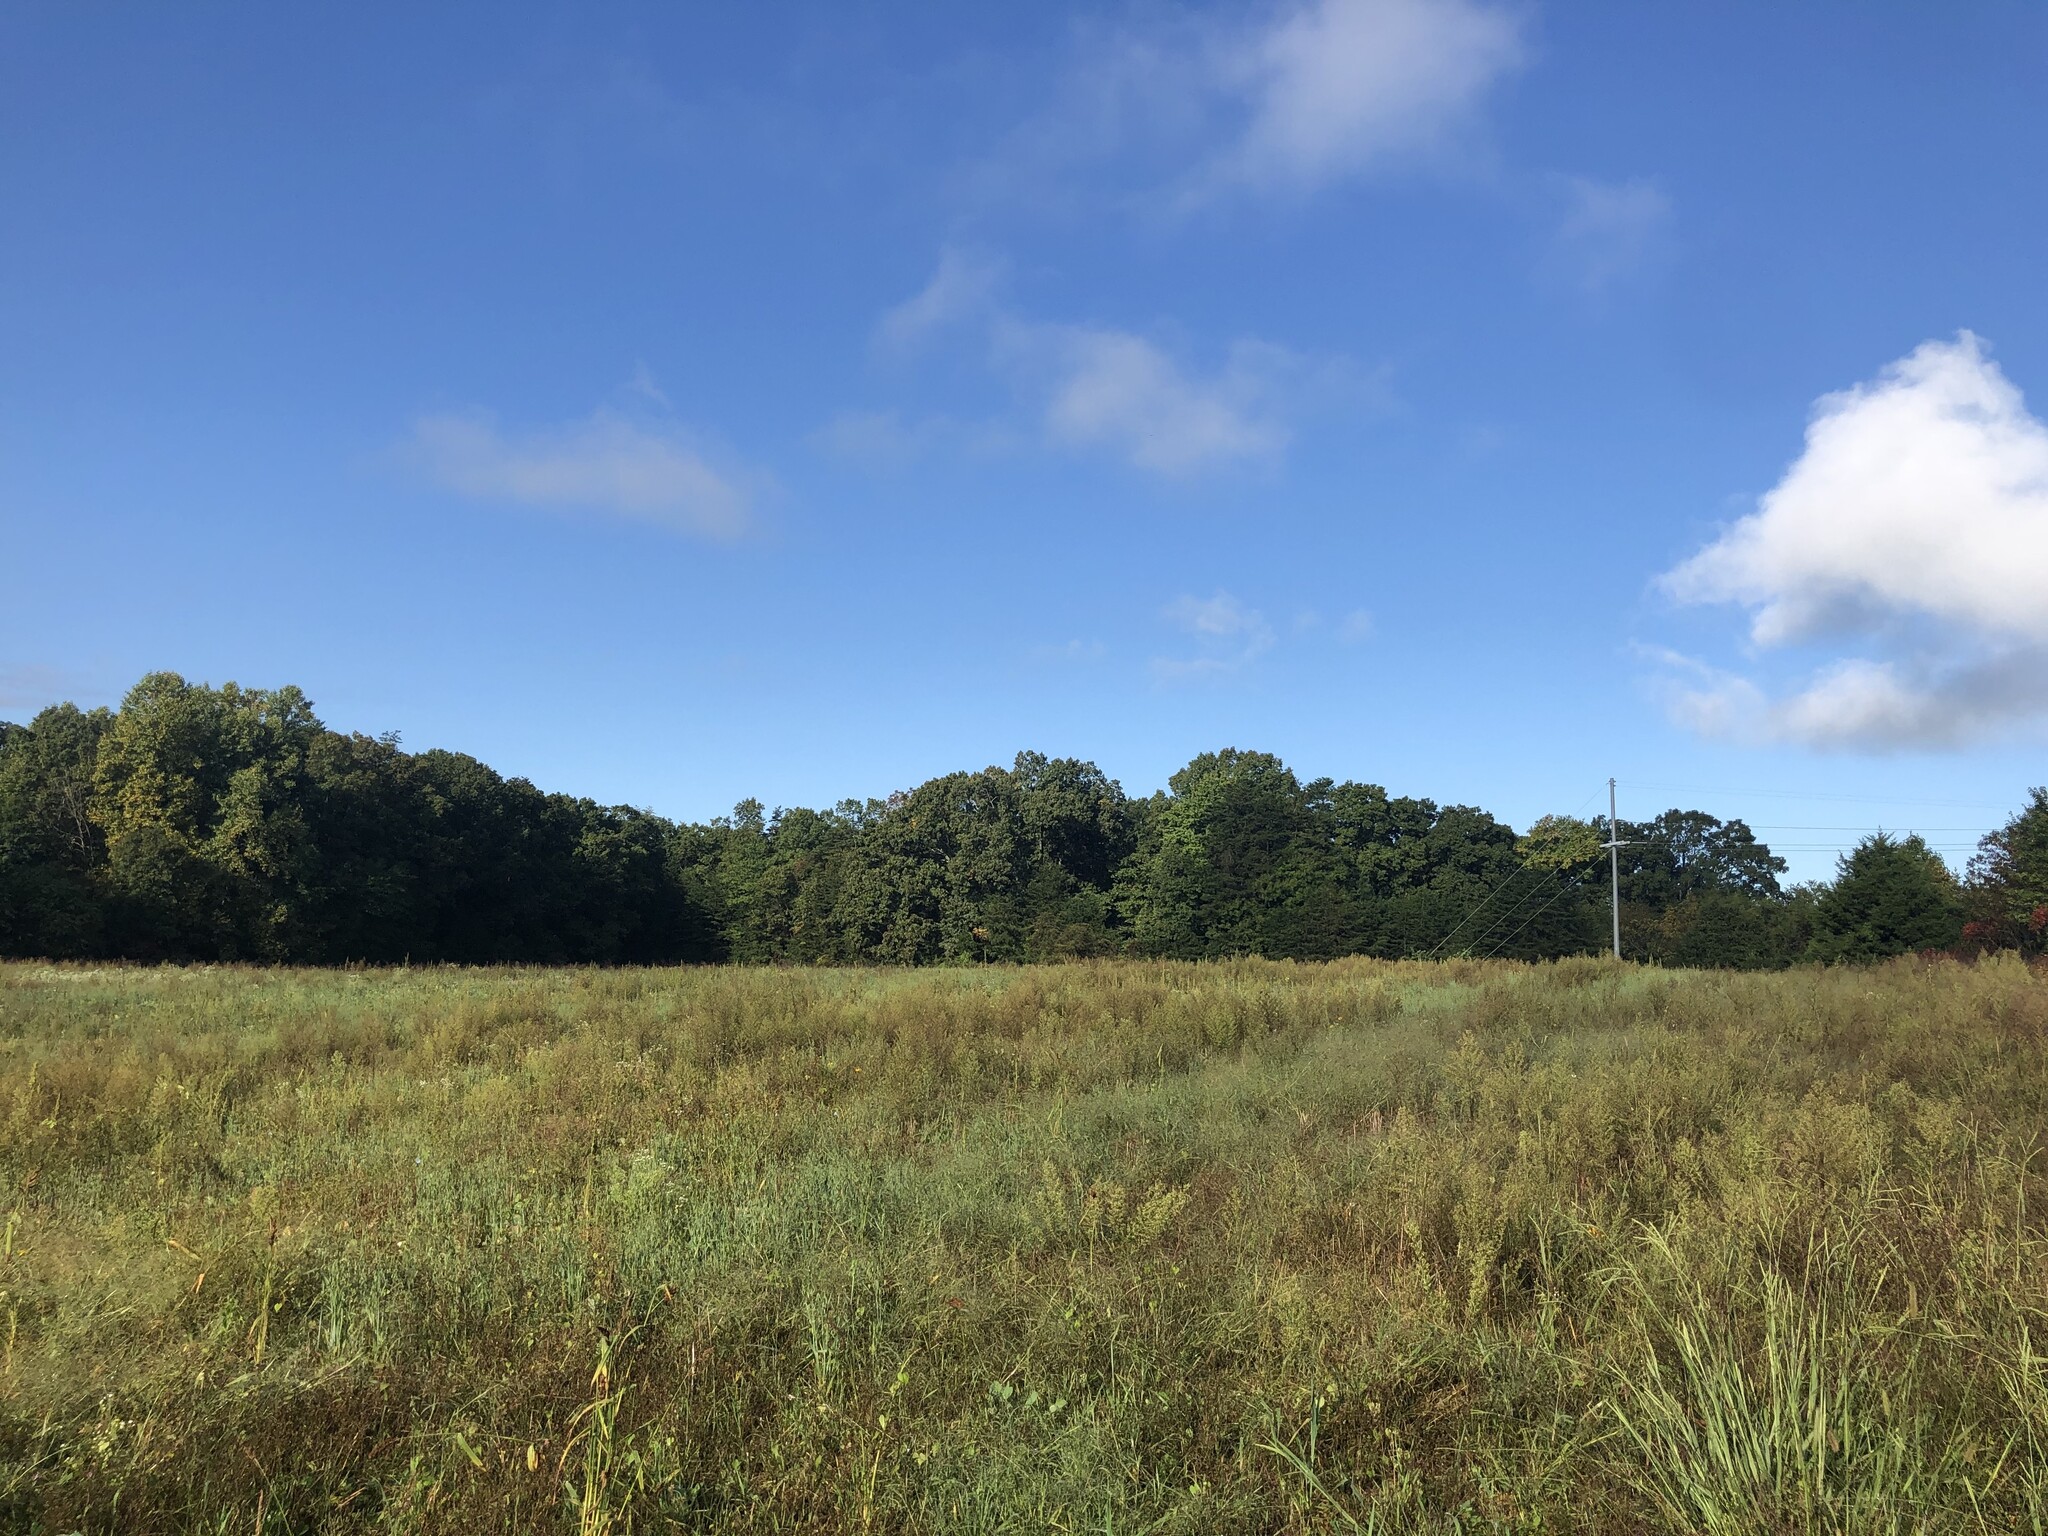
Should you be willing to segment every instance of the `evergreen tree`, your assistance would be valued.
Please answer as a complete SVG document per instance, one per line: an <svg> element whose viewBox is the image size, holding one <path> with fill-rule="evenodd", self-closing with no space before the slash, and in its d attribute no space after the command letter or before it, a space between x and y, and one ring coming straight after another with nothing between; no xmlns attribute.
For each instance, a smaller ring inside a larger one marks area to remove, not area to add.
<svg viewBox="0 0 2048 1536"><path fill-rule="evenodd" d="M1963 913L1960 889L1944 863L1917 835L1898 840L1881 833L1868 838L1839 860L1837 880L1819 899L1814 912L1813 957L1828 962L1874 960L1917 951L1949 948L1962 937Z"/></svg>

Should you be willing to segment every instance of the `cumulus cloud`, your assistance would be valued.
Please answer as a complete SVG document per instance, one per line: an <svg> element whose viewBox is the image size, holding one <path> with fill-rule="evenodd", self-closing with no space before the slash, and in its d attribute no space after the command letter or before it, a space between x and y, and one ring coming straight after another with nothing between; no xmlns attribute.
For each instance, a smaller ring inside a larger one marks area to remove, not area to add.
<svg viewBox="0 0 2048 1536"><path fill-rule="evenodd" d="M1877 647L1879 655L1837 658L1788 697L1773 700L1747 679L1720 677L1683 691L1679 714L1698 725L1826 746L1949 746L2048 711L2048 433L1976 337L1966 331L1952 341L1929 341L1867 383L1818 401L1801 456L1751 513L1662 579L1667 592L1683 603L1737 603L1750 609L1749 639L1759 649L1857 639Z"/></svg>
<svg viewBox="0 0 2048 1536"><path fill-rule="evenodd" d="M1753 638L1766 645L1860 625L1871 612L1916 612L1979 630L2048 642L2048 433L1973 334L1964 331L1954 342L1929 341L1868 384L1822 398L1809 425L1803 454L1753 513L1665 578L1673 594L1686 601L1736 601L1754 606Z"/></svg>
<svg viewBox="0 0 2048 1536"><path fill-rule="evenodd" d="M1152 665L1155 676L1168 681L1237 672L1269 651L1274 643L1274 631L1265 616L1226 591L1219 590L1206 599L1183 594L1162 611L1165 621L1192 639L1194 654L1154 658Z"/></svg>
<svg viewBox="0 0 2048 1536"><path fill-rule="evenodd" d="M1771 735L1820 745L1956 745L1985 724L1982 713L1946 687L1937 690L1909 683L1891 662L1852 657L1826 666L1810 685L1770 705L1765 720Z"/></svg>
<svg viewBox="0 0 2048 1536"><path fill-rule="evenodd" d="M516 434L503 433L488 414L480 412L427 415L415 423L410 446L412 459L437 483L469 499L601 513L717 539L735 538L748 526L752 495L741 479L716 469L675 428L641 422L603 409L586 420L566 427Z"/></svg>
<svg viewBox="0 0 2048 1536"><path fill-rule="evenodd" d="M2009 650L1969 663L1930 666L1922 662L1845 658L1824 665L1807 681L1775 698L1750 678L1668 651L1653 655L1664 670L1660 690L1673 719L1702 735L1750 744L1794 743L1825 749L1885 750L1962 747L2022 719L2048 713L2048 648Z"/></svg>

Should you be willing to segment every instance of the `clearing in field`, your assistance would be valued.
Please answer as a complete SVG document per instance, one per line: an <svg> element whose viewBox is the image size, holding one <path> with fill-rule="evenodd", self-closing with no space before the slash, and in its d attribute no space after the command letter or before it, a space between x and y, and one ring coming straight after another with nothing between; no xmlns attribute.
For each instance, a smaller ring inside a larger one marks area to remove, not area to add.
<svg viewBox="0 0 2048 1536"><path fill-rule="evenodd" d="M570 970L320 972L0 966L0 1528L23 1531L571 1531L2039 1531L2048 1520L2048 1377L2032 1336L2048 1312L2048 1233L2040 1222L2048 983L2015 960L1746 975L1667 972L1608 964L1126 963L954 971Z"/></svg>

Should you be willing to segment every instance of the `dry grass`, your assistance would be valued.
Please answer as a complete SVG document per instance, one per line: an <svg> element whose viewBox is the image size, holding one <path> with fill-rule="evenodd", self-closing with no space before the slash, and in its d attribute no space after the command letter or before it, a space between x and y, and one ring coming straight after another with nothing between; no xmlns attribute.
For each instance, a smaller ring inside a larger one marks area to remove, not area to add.
<svg viewBox="0 0 2048 1536"><path fill-rule="evenodd" d="M2048 1312L2039 1140L2048 1093L2048 982L2014 962L1752 975L1661 972L1580 960L1547 966L1349 963L1108 964L966 971L253 971L0 966L0 1529L25 1531L652 1530L2006 1532L2048 1526Z"/></svg>

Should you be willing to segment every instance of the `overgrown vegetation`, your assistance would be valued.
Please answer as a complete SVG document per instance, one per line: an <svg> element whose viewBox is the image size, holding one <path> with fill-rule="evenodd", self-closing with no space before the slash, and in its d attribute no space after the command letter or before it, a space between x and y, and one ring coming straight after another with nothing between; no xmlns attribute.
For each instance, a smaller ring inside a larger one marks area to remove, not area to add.
<svg viewBox="0 0 2048 1536"><path fill-rule="evenodd" d="M51 707L25 727L0 723L0 956L270 962L963 964L1128 954L1179 958L1475 955L1535 959L1598 951L1607 945L1605 823L1546 817L1524 837L1481 809L1392 794L1378 785L1300 777L1268 753L1204 752L1152 797L1133 798L1091 763L1021 752L1011 767L952 773L883 799L772 813L750 800L708 825L678 825L646 811L544 792L460 754L326 730L298 690L212 689L159 673L136 685L119 711ZM2048 942L2048 795L2042 793L1987 845L1967 888L1918 840L1869 839L1829 888L1781 889L1785 865L1741 823L1680 809L1621 827L1624 953L1670 965L1760 968L1955 947L2039 952Z"/></svg>
<svg viewBox="0 0 2048 1536"><path fill-rule="evenodd" d="M1607 964L1138 962L937 970L285 971L0 965L0 1528L19 1531L736 1531L2013 1532L2048 1527L2048 1247L2040 1140L2048 1082L2048 983L2013 956L1762 974L1678 972Z"/></svg>

